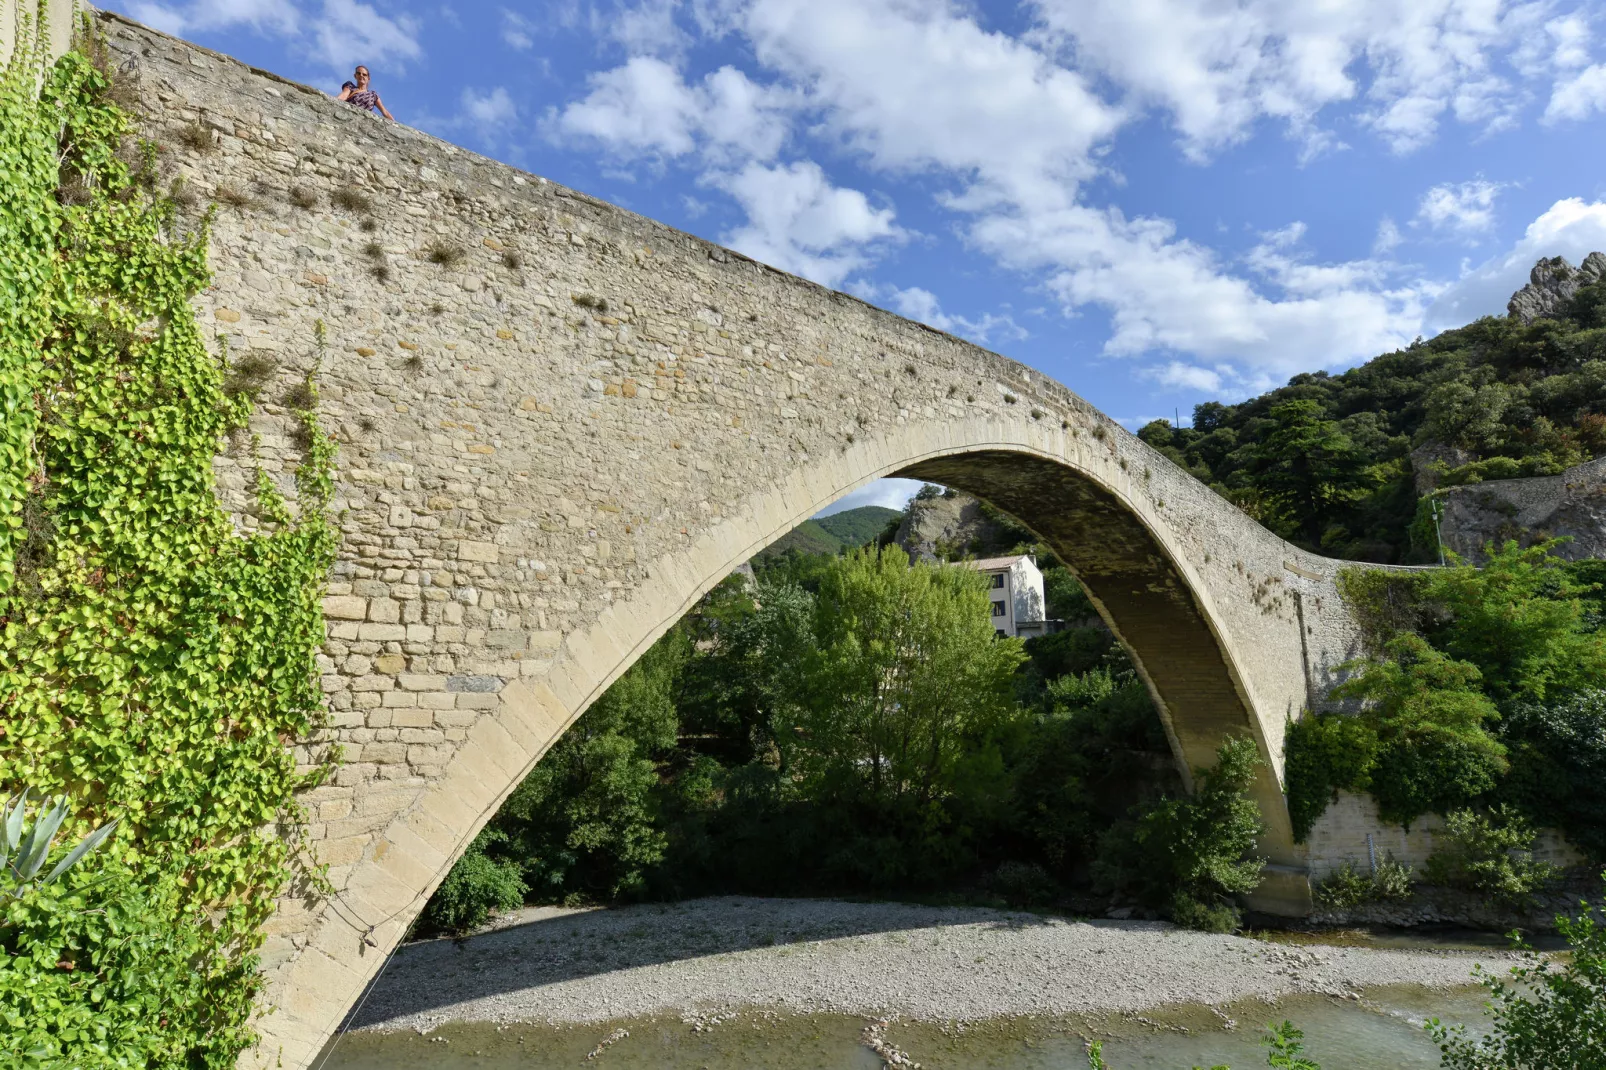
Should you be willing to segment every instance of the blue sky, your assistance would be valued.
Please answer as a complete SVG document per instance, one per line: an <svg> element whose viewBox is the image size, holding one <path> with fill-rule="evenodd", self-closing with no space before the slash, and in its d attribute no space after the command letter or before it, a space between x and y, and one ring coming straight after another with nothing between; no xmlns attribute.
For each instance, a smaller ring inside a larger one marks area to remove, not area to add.
<svg viewBox="0 0 1606 1070"><path fill-rule="evenodd" d="M332 92L360 61L397 119L981 343L1047 372L1131 427L1211 399L1238 400L1313 368L1339 369L1482 314L1500 314L1537 257L1606 250L1606 14L1598 5L1542 0L1039 0L1023 3L874 0L583 0L456 4L403 0L376 7L350 0L101 0L136 19ZM852 500L896 500L897 488L879 487Z"/></svg>

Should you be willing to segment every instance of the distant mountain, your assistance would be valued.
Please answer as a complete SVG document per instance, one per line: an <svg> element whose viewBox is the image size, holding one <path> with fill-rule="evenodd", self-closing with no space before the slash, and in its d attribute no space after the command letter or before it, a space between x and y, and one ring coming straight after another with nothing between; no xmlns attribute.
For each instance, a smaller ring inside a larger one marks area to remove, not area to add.
<svg viewBox="0 0 1606 1070"><path fill-rule="evenodd" d="M881 534L891 520L901 515L898 510L877 506L866 506L840 512L827 517L807 520L760 552L760 557L781 556L792 550L806 554L835 554L871 541Z"/></svg>
<svg viewBox="0 0 1606 1070"><path fill-rule="evenodd" d="M826 532L836 537L845 547L852 548L871 541L881 535L891 521L901 515L901 511L881 506L865 506L844 511L813 521Z"/></svg>

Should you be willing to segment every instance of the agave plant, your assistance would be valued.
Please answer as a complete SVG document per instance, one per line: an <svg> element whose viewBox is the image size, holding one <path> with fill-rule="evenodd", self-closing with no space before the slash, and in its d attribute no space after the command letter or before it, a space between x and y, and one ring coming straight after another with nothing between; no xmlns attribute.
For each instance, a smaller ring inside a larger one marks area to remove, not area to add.
<svg viewBox="0 0 1606 1070"><path fill-rule="evenodd" d="M56 835L70 813L69 801L65 796L46 801L36 814L30 827L27 823L27 788L22 793L0 810L0 900L19 897L36 887L49 884L70 870L109 836L117 824L116 819L92 832L63 857L41 879L39 875L50 855Z"/></svg>

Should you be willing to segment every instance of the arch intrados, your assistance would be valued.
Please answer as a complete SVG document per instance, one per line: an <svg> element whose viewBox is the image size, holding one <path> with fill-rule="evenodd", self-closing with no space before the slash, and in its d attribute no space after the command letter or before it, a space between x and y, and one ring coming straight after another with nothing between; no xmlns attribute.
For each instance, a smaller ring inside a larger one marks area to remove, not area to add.
<svg viewBox="0 0 1606 1070"><path fill-rule="evenodd" d="M663 617L598 681L572 713L570 724L718 583L779 538L842 497L880 478L911 478L949 485L1001 509L1033 532L1081 580L1104 621L1128 651L1159 712L1180 776L1191 791L1194 769L1212 767L1220 742L1233 733L1253 737L1265 761L1255 794L1276 841L1287 821L1279 765L1253 711L1241 670L1219 628L1214 606L1190 567L1168 546L1164 533L1117 488L1090 469L1069 463L1064 457L1015 442L987 442L930 449L909 457L884 462L787 511L785 519L702 575L674 610ZM1055 509L1055 503L1074 495L1076 509ZM763 497L787 494L785 487L759 494Z"/></svg>

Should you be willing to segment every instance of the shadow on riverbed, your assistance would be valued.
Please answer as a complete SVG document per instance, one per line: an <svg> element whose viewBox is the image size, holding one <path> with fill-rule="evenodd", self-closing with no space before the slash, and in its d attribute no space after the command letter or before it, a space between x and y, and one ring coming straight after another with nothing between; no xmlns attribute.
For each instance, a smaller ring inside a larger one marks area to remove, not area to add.
<svg viewBox="0 0 1606 1070"><path fill-rule="evenodd" d="M459 939L430 940L401 947L349 1022L352 1029L368 1026L458 1003L607 973L708 956L817 941L884 934L889 943L899 943L898 933L960 925L1013 930L1068 923L1070 919L966 907L931 907L894 903L846 903L842 901L724 897L669 904L650 904L563 913ZM1091 922L1095 925L1124 928L1155 928L1156 922Z"/></svg>

